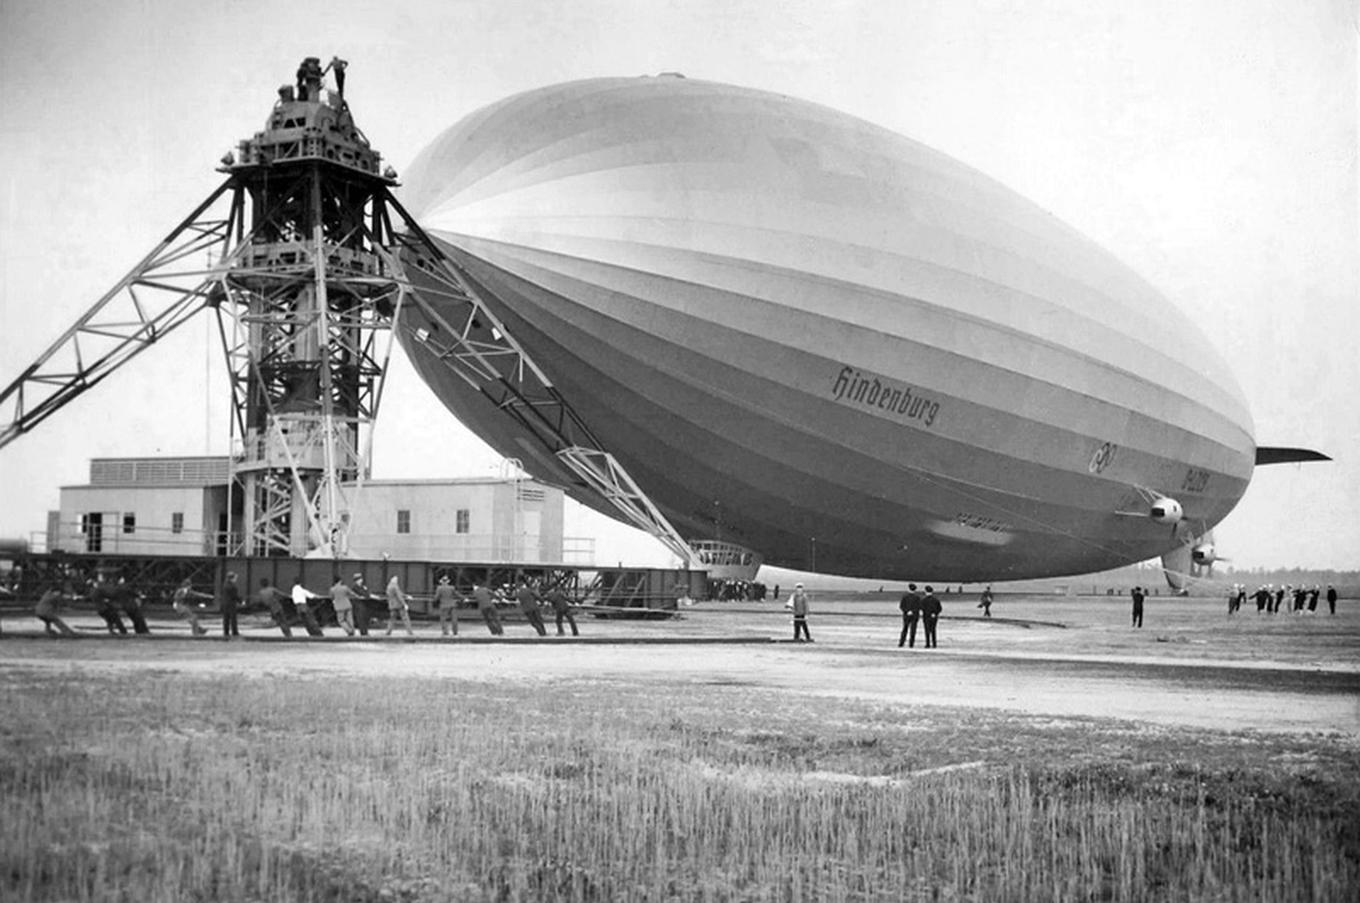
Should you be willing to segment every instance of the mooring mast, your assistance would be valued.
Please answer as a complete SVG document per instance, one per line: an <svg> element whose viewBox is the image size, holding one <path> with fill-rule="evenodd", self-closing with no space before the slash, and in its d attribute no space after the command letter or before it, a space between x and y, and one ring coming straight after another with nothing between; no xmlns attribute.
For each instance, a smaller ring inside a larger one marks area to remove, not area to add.
<svg viewBox="0 0 1360 903"><path fill-rule="evenodd" d="M397 322L408 342L422 345L558 459L583 489L598 493L628 520L656 537L690 567L700 558L569 406L548 378L476 293L472 280L433 242L390 193L397 179L354 123L343 94L345 61L308 57L298 69L295 84L282 86L265 128L221 159L228 179L0 394L12 415L0 428L0 448L27 432L205 308L215 309L233 390L233 518L226 545L229 554L343 557L354 499L367 477L371 438ZM425 327L406 324L399 314L405 304L418 305ZM327 71L334 73L334 92L323 82Z"/></svg>
<svg viewBox="0 0 1360 903"><path fill-rule="evenodd" d="M241 529L246 554L344 555L350 515L345 488L367 476L367 444L377 411L386 360L378 360L378 337L387 331L402 297L399 275L385 266L377 244L384 232L382 205L395 174L380 172L381 159L355 124L341 91L327 90L318 58L308 58L299 69L296 84L283 86L264 130L245 140L222 162L251 211L237 220L238 237L243 243L222 279L223 301L235 315L235 334L225 339L233 388L235 436L242 442L233 466L242 490Z"/></svg>

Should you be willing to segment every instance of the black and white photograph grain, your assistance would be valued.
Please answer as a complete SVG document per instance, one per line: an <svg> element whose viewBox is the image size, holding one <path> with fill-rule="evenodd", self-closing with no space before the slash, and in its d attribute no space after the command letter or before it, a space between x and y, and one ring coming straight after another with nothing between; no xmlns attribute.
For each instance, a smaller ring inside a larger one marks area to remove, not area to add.
<svg viewBox="0 0 1360 903"><path fill-rule="evenodd" d="M52 903L1352 903L1360 898L1360 13L1356 0L389 0L2 0L0 46L0 901Z"/></svg>

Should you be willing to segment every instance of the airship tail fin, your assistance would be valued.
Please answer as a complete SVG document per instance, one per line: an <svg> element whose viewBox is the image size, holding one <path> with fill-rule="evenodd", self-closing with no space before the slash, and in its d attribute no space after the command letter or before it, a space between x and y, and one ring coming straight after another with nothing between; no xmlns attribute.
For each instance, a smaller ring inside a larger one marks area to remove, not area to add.
<svg viewBox="0 0 1360 903"><path fill-rule="evenodd" d="M1294 463L1312 461L1331 461L1330 457L1322 453L1309 449L1282 447L1257 447L1255 457L1255 466L1283 463Z"/></svg>
<svg viewBox="0 0 1360 903"><path fill-rule="evenodd" d="M1185 591L1189 581L1192 547L1190 543L1185 543L1162 555L1162 566L1164 575L1168 585L1172 590L1178 593Z"/></svg>
<svg viewBox="0 0 1360 903"><path fill-rule="evenodd" d="M1213 580L1213 567L1215 562L1229 560L1217 554L1212 530L1206 530L1197 536L1189 532L1182 543L1162 556L1163 572L1169 586L1178 593L1186 593L1191 580Z"/></svg>

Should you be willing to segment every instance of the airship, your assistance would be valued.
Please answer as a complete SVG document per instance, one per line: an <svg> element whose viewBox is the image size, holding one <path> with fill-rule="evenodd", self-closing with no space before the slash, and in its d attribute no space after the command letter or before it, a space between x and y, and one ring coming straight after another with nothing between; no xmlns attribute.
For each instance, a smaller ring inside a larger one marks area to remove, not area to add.
<svg viewBox="0 0 1360 903"><path fill-rule="evenodd" d="M512 96L464 117L433 140L405 171L402 202L599 439L682 534L753 550L766 564L849 576L967 582L1086 573L1169 554L1212 560L1211 530L1244 495L1259 456L1249 407L1228 366L1193 320L1113 255L996 180L915 140L833 109L780 94L672 75L573 81ZM520 459L536 478L563 486L582 503L613 513L487 399L417 342L402 339L415 368L449 410L501 454Z"/></svg>

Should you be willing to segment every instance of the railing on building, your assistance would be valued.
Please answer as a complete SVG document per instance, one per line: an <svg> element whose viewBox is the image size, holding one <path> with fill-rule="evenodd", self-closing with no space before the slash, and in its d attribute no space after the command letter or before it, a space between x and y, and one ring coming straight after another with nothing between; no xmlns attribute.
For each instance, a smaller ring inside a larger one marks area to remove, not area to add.
<svg viewBox="0 0 1360 903"><path fill-rule="evenodd" d="M118 512L99 512L107 518L97 524L87 521L63 521L58 524L58 535L53 537L45 533L41 549L34 548L35 552L59 552L77 554L195 556L213 556L223 554L232 546L229 542L231 536L224 531L208 531L201 529L163 527L137 524L128 529L118 518Z"/></svg>

